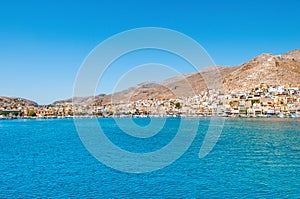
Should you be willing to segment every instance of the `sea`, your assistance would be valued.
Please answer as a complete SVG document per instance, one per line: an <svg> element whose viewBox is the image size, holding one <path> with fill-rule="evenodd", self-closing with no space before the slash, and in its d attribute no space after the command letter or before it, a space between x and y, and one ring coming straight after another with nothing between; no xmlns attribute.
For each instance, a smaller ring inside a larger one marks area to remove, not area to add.
<svg viewBox="0 0 300 199"><path fill-rule="evenodd" d="M73 119L32 119L0 120L0 198L300 198L300 119L259 118L226 118L221 133L212 149L205 157L199 158L199 151L203 143L210 125L210 118L156 118L157 122L164 121L163 126L157 129L157 133L149 137L137 137L128 134L120 125L126 126L128 119L101 118L96 120L101 128L102 132L111 143L123 151L138 154L145 154L161 150L176 138L181 122L191 123L198 122L198 126L188 147L173 161L152 171L144 170L140 163L141 159L127 159L126 168L132 167L132 171L115 168L96 155L85 145ZM133 123L145 130L152 122L151 118L133 118ZM179 131L188 137L193 133L189 127L185 126ZM95 119L86 118L79 121L88 128ZM130 126L126 131L136 131L135 126ZM170 154L162 153L163 159L168 159ZM110 147L104 147L105 153L109 154ZM106 146L100 139L99 146ZM139 164L140 168L133 168ZM113 159L109 161L119 161Z"/></svg>

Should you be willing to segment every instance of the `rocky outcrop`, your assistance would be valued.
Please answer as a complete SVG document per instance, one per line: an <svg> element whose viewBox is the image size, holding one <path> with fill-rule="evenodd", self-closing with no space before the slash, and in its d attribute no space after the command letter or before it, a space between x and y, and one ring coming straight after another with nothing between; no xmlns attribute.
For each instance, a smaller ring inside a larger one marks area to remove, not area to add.
<svg viewBox="0 0 300 199"><path fill-rule="evenodd" d="M224 87L227 92L245 90L253 88L259 86L260 84L275 85L281 85L289 87L292 86L300 86L300 62L296 60L299 59L299 51L292 51L292 52L282 55L263 54L254 58L254 59L237 67L233 72L226 74L223 78ZM295 57L292 56L295 55Z"/></svg>
<svg viewBox="0 0 300 199"><path fill-rule="evenodd" d="M8 110L20 108L19 107L39 106L38 105L37 103L30 100L25 99L21 98L13 97L8 97L0 96L0 107L1 107Z"/></svg>

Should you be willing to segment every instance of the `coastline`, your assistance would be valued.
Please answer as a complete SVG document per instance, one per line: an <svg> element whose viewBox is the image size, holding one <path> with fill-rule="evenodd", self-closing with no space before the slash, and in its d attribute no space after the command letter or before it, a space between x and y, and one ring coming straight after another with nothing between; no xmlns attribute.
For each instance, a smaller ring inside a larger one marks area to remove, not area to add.
<svg viewBox="0 0 300 199"><path fill-rule="evenodd" d="M215 116L209 115L204 116L202 115L151 115L146 116L142 115L138 115L130 116L126 115L110 116L104 116L106 117L100 116L91 115L87 115L85 116L60 116L56 117L52 116L48 117L47 116L41 117L0 117L0 121L3 120L49 120L70 119L91 119L95 118L99 119L110 118L191 118L195 119L208 118L226 118L231 119L229 118L236 119L294 119L299 119L300 117L300 116L286 116L282 117L278 115L260 115L256 116L250 115L233 115L223 116L213 115Z"/></svg>

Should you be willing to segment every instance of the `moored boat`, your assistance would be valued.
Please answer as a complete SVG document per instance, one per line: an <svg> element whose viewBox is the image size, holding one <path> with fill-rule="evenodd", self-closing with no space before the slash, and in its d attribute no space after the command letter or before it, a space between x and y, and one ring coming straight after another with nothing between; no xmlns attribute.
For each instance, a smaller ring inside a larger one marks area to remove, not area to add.
<svg viewBox="0 0 300 199"><path fill-rule="evenodd" d="M277 117L282 118L286 118L286 114L281 113L277 115Z"/></svg>
<svg viewBox="0 0 300 199"><path fill-rule="evenodd" d="M261 114L256 116L259 118L270 118L270 115L265 115Z"/></svg>

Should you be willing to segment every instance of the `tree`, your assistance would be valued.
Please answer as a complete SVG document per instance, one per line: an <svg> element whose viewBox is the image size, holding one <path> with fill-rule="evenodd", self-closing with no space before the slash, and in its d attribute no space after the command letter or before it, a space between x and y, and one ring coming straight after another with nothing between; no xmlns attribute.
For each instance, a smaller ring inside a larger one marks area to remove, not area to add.
<svg viewBox="0 0 300 199"><path fill-rule="evenodd" d="M179 109L181 108L181 106L180 102L176 102L175 105L176 108Z"/></svg>
<svg viewBox="0 0 300 199"><path fill-rule="evenodd" d="M257 103L257 104L261 101L259 100L251 100L252 107L253 105L253 104Z"/></svg>
<svg viewBox="0 0 300 199"><path fill-rule="evenodd" d="M102 118L103 114L102 112L97 112L96 114L97 116L101 116Z"/></svg>
<svg viewBox="0 0 300 199"><path fill-rule="evenodd" d="M68 111L68 115L73 116L73 112L72 111Z"/></svg>
<svg viewBox="0 0 300 199"><path fill-rule="evenodd" d="M7 116L8 114L8 112L1 112L0 114L4 116Z"/></svg>
<svg viewBox="0 0 300 199"><path fill-rule="evenodd" d="M14 116L18 116L19 114L19 112L13 112L12 115Z"/></svg>
<svg viewBox="0 0 300 199"><path fill-rule="evenodd" d="M28 115L31 117L35 117L36 115L35 111L31 110L30 110Z"/></svg>

